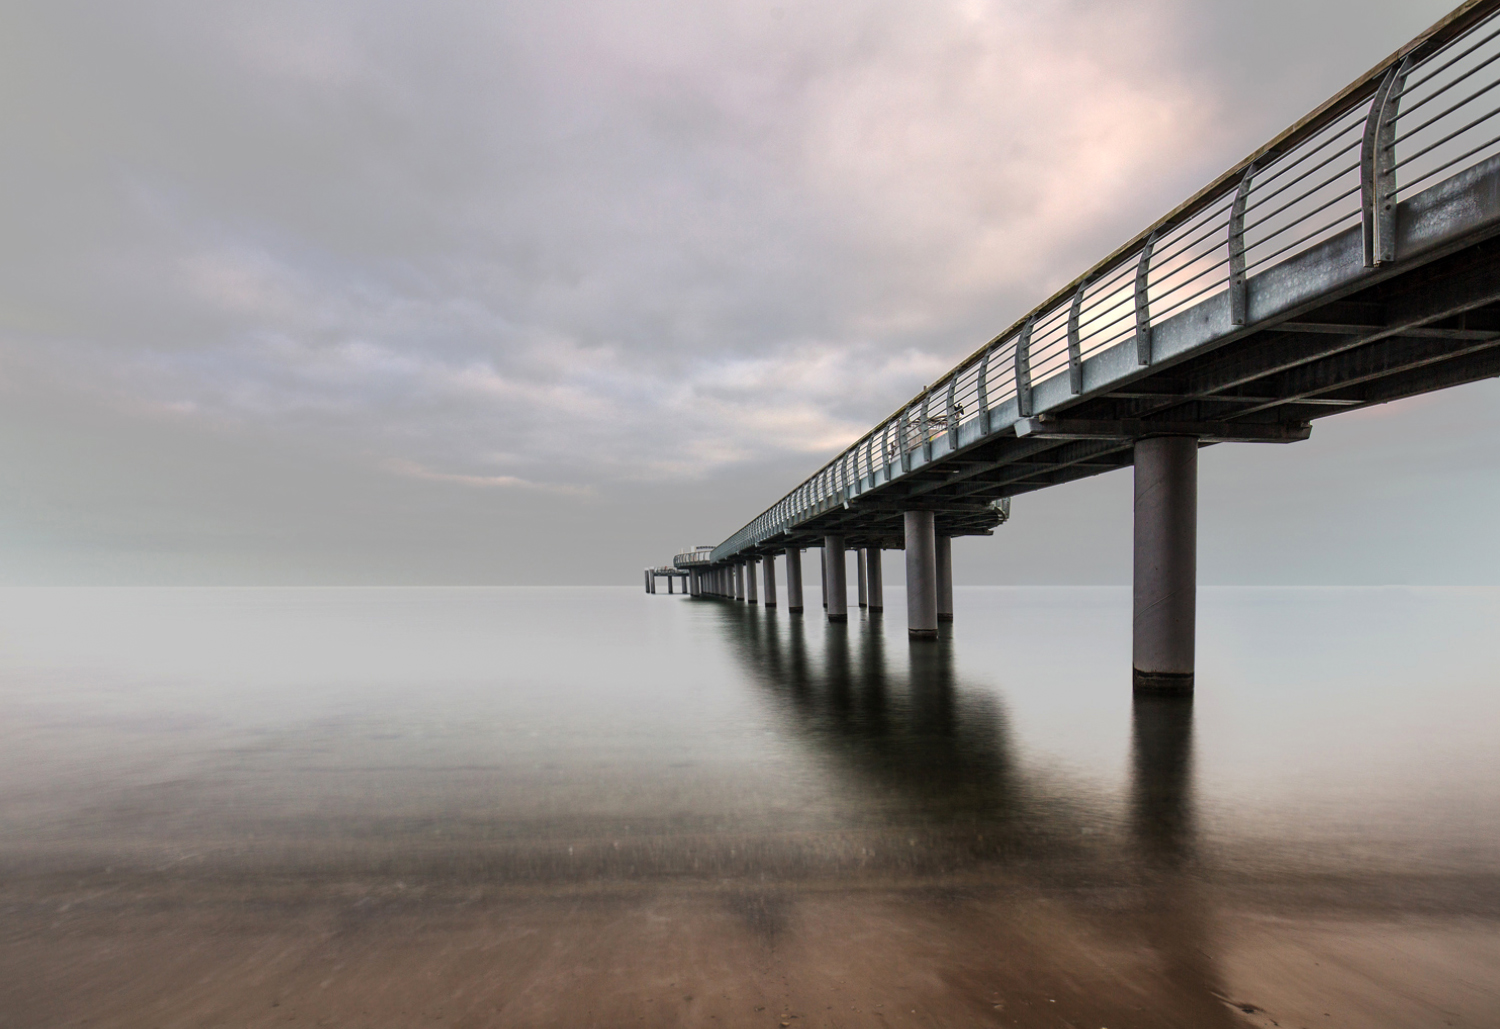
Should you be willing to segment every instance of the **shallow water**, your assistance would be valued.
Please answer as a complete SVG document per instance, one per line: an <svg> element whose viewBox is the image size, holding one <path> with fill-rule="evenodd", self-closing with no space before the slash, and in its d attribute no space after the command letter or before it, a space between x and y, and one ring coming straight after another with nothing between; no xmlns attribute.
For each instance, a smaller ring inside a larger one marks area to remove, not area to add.
<svg viewBox="0 0 1500 1029"><path fill-rule="evenodd" d="M820 616L602 587L596 589L0 590L0 898L6 915L0 977L0 1025L401 1024L438 1018L449 1024L1499 1025L1500 1017L1500 692L1496 685L1500 589L1203 589L1196 701L1132 702L1129 686L1129 595L1123 588L959 588L952 634L935 644L907 643L900 589L888 589L888 614L831 627Z"/></svg>

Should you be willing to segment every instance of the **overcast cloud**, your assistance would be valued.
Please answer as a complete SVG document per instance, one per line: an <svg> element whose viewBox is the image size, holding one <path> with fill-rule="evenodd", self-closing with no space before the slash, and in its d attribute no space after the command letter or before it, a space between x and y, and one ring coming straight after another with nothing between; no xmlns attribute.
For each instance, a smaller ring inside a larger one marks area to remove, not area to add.
<svg viewBox="0 0 1500 1029"><path fill-rule="evenodd" d="M717 542L978 343L1443 13L1445 3L994 2L686 3L48 3L8 3L0 15L0 225L1 577L12 582L625 582L684 542ZM1265 510L1266 484L1306 477L1310 500L1379 427L1323 432L1311 444L1206 464L1207 549L1227 580L1254 579L1262 564L1235 556L1295 511L1325 527L1393 497L1466 489L1486 507L1499 480L1485 447L1443 451L1449 479L1423 480L1431 453L1369 470L1344 499ZM1120 581L1118 476L1017 501L1017 521L969 561L972 581ZM1310 581L1424 580L1421 552L1408 546L1395 564L1313 548L1299 568ZM1455 390L1441 416L1494 439L1493 388Z"/></svg>

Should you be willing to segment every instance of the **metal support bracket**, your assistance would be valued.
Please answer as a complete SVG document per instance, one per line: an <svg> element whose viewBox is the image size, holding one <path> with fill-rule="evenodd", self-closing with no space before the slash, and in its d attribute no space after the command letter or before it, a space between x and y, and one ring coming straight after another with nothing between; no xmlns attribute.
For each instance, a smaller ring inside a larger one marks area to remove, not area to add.
<svg viewBox="0 0 1500 1029"><path fill-rule="evenodd" d="M1128 441L1157 436L1193 436L1204 442L1244 442L1287 443L1305 440L1310 437L1310 423L1278 424L1227 422L1172 422L1138 419L1108 420L1056 419L1045 416L1017 420L1015 424L1016 436L1042 439L1111 440Z"/></svg>
<svg viewBox="0 0 1500 1029"><path fill-rule="evenodd" d="M1154 232L1144 243L1138 262L1135 281L1135 295L1136 337L1138 365L1145 367L1151 363L1151 328L1148 299L1149 269L1155 238Z"/></svg>
<svg viewBox="0 0 1500 1029"><path fill-rule="evenodd" d="M1395 119L1410 64L1410 56L1389 70L1375 93L1367 118L1361 152L1362 219L1365 267L1372 268L1396 259L1396 230Z"/></svg>
<svg viewBox="0 0 1500 1029"><path fill-rule="evenodd" d="M1252 163L1246 169L1237 188L1231 209L1228 228L1230 324L1241 327L1247 323L1248 303L1246 273L1244 224L1246 204L1256 166Z"/></svg>
<svg viewBox="0 0 1500 1029"><path fill-rule="evenodd" d="M1028 319L1021 330L1015 345L1014 360L1015 384L1017 399L1018 414L1023 417L1029 417L1032 413L1032 393L1029 357L1030 345L1033 327L1033 319Z"/></svg>

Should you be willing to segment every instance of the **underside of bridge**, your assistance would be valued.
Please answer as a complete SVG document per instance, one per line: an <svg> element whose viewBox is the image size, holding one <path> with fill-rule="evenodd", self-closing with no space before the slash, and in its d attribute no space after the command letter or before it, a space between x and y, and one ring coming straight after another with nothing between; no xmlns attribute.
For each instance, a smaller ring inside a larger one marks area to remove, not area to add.
<svg viewBox="0 0 1500 1029"><path fill-rule="evenodd" d="M1003 432L802 523L757 551L773 553L795 545L819 547L827 534L841 534L849 547L903 548L903 511L933 510L939 536L989 534L1005 517L996 504L1013 496L1132 465L1135 440L1154 435L1192 435L1204 442L1292 442L1307 437L1309 424L1317 418L1500 375L1500 239L1487 238L1414 267L1402 266L1372 285L1327 297L1173 365L1153 366L1121 388L1049 412L1011 432Z"/></svg>

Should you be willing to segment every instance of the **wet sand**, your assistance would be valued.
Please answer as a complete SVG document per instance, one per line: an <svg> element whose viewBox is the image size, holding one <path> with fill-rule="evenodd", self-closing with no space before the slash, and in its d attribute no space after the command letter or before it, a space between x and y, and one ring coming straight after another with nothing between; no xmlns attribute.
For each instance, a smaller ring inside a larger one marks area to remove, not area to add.
<svg viewBox="0 0 1500 1029"><path fill-rule="evenodd" d="M1108 1029L1233 1026L1407 1027L1500 1025L1500 919L1474 917L1464 891L1442 883L1421 885L1422 911L1388 905L1358 913L1306 894L1270 910L1236 907L1235 892L1174 875L1143 883L1041 886L988 868L904 883L877 876L863 883L656 879L514 886L270 876L201 867L178 872L10 876L0 897L5 927L0 953L0 1025L157 1027L325 1025L354 1026L1090 1026ZM1448 912L1432 905L1447 890Z"/></svg>

